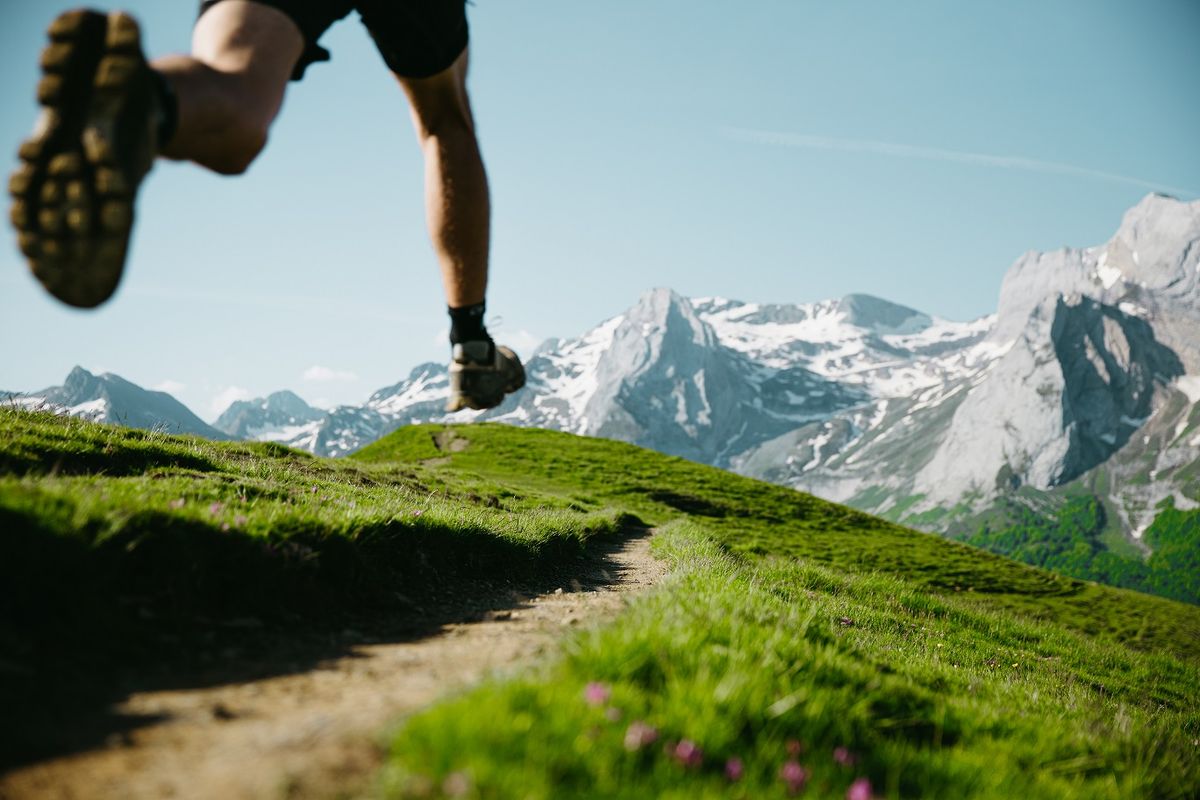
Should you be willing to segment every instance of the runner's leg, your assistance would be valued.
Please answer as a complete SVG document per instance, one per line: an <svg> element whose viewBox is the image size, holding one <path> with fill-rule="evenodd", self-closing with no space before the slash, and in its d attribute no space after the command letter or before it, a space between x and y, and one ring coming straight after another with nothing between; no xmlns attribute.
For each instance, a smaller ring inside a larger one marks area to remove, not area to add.
<svg viewBox="0 0 1200 800"><path fill-rule="evenodd" d="M225 0L212 6L199 18L194 30L191 55L174 55L154 60L151 66L165 76L177 96L178 122L175 134L160 153L167 158L192 161L222 174L242 174L266 144L268 129L282 105L286 85L304 48L304 38L296 24L280 10L248 0Z"/></svg>
<svg viewBox="0 0 1200 800"><path fill-rule="evenodd" d="M487 287L490 226L490 203L487 177L478 145L466 85L468 53L465 49L451 66L442 72L427 78L397 77L410 102L414 127L425 158L425 194L428 228L441 270L447 303L453 309L484 302Z"/></svg>

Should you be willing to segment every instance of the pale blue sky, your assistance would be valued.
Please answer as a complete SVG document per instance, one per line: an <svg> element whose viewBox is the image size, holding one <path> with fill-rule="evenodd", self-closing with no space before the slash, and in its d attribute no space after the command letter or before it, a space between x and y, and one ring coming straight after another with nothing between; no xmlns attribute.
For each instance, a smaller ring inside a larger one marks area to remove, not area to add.
<svg viewBox="0 0 1200 800"><path fill-rule="evenodd" d="M538 0L479 0L470 9L473 38L472 91L494 197L493 283L488 304L494 332L528 351L535 338L575 335L624 309L649 287L767 302L805 302L865 291L947 317L963 320L992 312L1003 272L1022 251L1099 244L1113 233L1123 212L1154 186L1193 200L1200 192L1200 4L1194 0L934 2L763 0L610 0L601 4ZM145 186L127 278L114 300L95 313L58 307L27 275L8 228L0 232L0 389L33 389L60 382L72 365L115 372L146 386L179 384L175 395L210 420L221 398L292 388L311 402L359 402L421 361L446 358L444 305L423 222L420 163L402 98L353 14L322 40L335 56L292 86L266 155L241 179L218 178L188 165L160 164ZM4 0L0 8L0 152L12 153L32 124L36 58L48 20L75 1ZM187 48L194 3L130 0L155 54Z"/></svg>

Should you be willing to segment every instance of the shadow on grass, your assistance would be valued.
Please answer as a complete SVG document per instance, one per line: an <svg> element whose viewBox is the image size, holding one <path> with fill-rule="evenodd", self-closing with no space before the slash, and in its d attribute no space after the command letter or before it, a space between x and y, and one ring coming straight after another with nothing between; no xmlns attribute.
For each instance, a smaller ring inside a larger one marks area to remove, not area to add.
<svg viewBox="0 0 1200 800"><path fill-rule="evenodd" d="M561 587L566 591L593 591L620 580L612 554L629 539L648 534L644 524L632 517L623 520L620 532L588 538L563 537L535 547L506 540L484 530L377 523L338 536L298 523L266 540L148 511L128 520L119 534L103 538L95 531L68 537L43 528L38 518L0 511L4 558L0 558L0 702L7 724L0 727L0 771L121 741L133 730L162 720L117 713L112 707L133 693L232 684L310 670L321 662L348 656L360 645L412 641L435 635L446 625L485 619L495 612L521 609L529 598Z"/></svg>

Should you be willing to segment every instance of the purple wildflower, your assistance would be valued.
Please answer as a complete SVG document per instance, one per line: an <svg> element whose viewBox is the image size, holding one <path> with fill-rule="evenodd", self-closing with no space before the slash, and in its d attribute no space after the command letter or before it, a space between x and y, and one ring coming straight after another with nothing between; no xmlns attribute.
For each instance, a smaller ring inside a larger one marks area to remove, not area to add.
<svg viewBox="0 0 1200 800"><path fill-rule="evenodd" d="M840 746L833 749L833 760L839 765L847 767L854 765L857 761L857 756L846 748Z"/></svg>
<svg viewBox="0 0 1200 800"><path fill-rule="evenodd" d="M219 502L213 502L209 507L209 513L214 516L221 513L224 509L224 504Z"/></svg>
<svg viewBox="0 0 1200 800"><path fill-rule="evenodd" d="M611 695L611 691L607 685L603 683L594 681L589 683L585 686L584 693L585 700L589 705L598 706L605 704L609 699Z"/></svg>
<svg viewBox="0 0 1200 800"><path fill-rule="evenodd" d="M744 772L744 766L742 760L736 757L731 757L726 762L724 770L725 777L731 782L736 782L740 780Z"/></svg>
<svg viewBox="0 0 1200 800"><path fill-rule="evenodd" d="M223 532L228 532L232 529L228 522L222 522L220 529Z"/></svg>
<svg viewBox="0 0 1200 800"><path fill-rule="evenodd" d="M703 759L703 754L701 748L694 742L688 739L683 739L673 748L673 757L686 768L695 768L701 766Z"/></svg>
<svg viewBox="0 0 1200 800"><path fill-rule="evenodd" d="M847 800L871 800L872 796L872 788L869 780L864 777L860 777L853 782L848 789L845 796Z"/></svg>
<svg viewBox="0 0 1200 800"><path fill-rule="evenodd" d="M779 777L785 784L789 794L796 794L803 790L810 774L794 759L784 763L779 772Z"/></svg>
<svg viewBox="0 0 1200 800"><path fill-rule="evenodd" d="M634 721L628 727L624 739L624 745L627 750L633 752L655 742L659 738L657 729L641 721Z"/></svg>
<svg viewBox="0 0 1200 800"><path fill-rule="evenodd" d="M416 517L420 516L424 513L424 509L416 509L411 512L412 516Z"/></svg>
<svg viewBox="0 0 1200 800"><path fill-rule="evenodd" d="M248 522L248 517L245 515L237 515L235 518L235 524L239 526L245 526Z"/></svg>

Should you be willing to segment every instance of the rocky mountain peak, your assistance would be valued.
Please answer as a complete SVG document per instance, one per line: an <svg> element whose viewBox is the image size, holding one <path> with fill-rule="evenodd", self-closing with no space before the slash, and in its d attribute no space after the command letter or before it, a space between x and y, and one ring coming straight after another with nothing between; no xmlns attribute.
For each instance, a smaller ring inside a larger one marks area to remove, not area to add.
<svg viewBox="0 0 1200 800"><path fill-rule="evenodd" d="M281 390L270 394L263 400L262 407L265 411L301 417L305 416L320 415L319 410L314 408L293 392L289 390Z"/></svg>
<svg viewBox="0 0 1200 800"><path fill-rule="evenodd" d="M660 344L669 340L671 344L684 345L689 341L697 346L711 346L716 339L710 327L699 319L690 301L668 288L655 288L644 293L637 302L625 315L617 334L618 338L632 337L652 340Z"/></svg>
<svg viewBox="0 0 1200 800"><path fill-rule="evenodd" d="M916 333L926 329L932 324L932 319L928 315L910 308L867 294L849 294L838 302L838 310L844 314L847 323L881 335L908 334Z"/></svg>
<svg viewBox="0 0 1200 800"><path fill-rule="evenodd" d="M103 388L103 380L82 367L77 365L70 371L61 388L64 398L70 398L77 402L81 402L98 397Z"/></svg>

